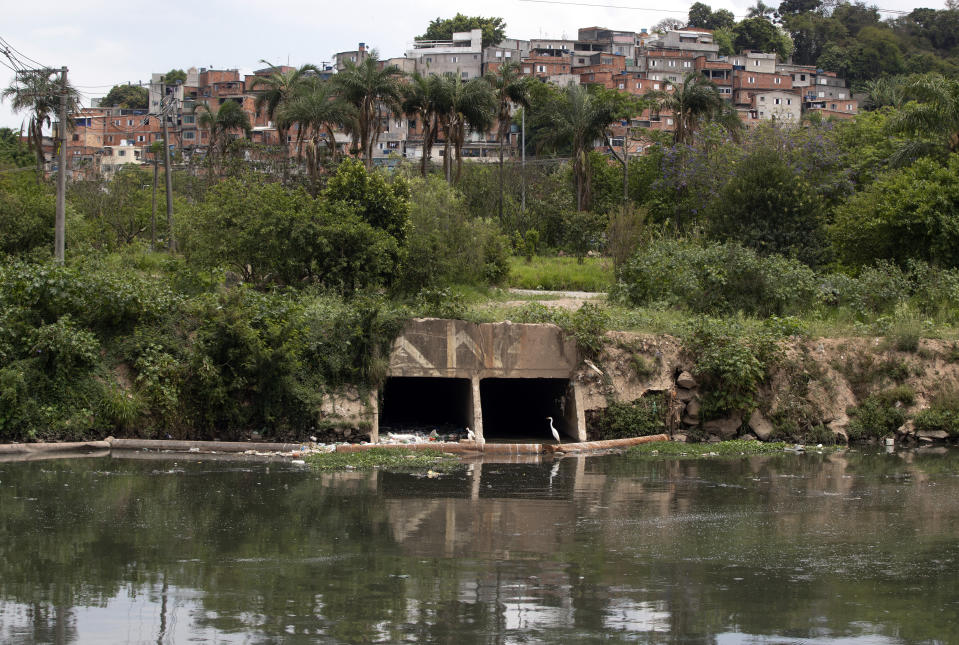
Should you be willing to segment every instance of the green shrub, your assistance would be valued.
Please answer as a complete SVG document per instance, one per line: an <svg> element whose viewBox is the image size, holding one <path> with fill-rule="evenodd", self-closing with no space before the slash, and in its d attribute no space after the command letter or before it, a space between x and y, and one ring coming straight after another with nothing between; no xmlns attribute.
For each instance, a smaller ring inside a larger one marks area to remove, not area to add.
<svg viewBox="0 0 959 645"><path fill-rule="evenodd" d="M590 440L604 440L644 436L665 432L668 409L664 395L658 394L641 397L632 402L610 401L605 409L593 417L590 429Z"/></svg>
<svg viewBox="0 0 959 645"><path fill-rule="evenodd" d="M804 312L811 308L815 302L818 286L814 272L801 262L777 256L761 257L754 251L733 243L722 244L697 240L661 239L651 243L629 259L618 273L615 296L633 306L649 306L659 304L683 308L693 312L717 315L740 311L749 315L764 316Z"/></svg>
<svg viewBox="0 0 959 645"><path fill-rule="evenodd" d="M953 437L959 436L959 390L948 388L936 392L931 398L929 408L917 412L914 417L915 428L919 431L928 431L943 430L947 432Z"/></svg>
<svg viewBox="0 0 959 645"><path fill-rule="evenodd" d="M892 435L906 420L905 406L909 404L905 400L914 401L914 392L910 389L898 389L887 390L866 398L860 405L847 411L850 417L850 422L847 429L850 440L859 440L871 438L881 438Z"/></svg>
<svg viewBox="0 0 959 645"><path fill-rule="evenodd" d="M702 415L705 420L736 412L746 413L756 407L759 388L767 380L769 369L781 358L781 351L777 344L777 336L767 328L749 330L738 319L717 319L702 316L689 324L683 335L684 348L694 360L694 371L704 393Z"/></svg>

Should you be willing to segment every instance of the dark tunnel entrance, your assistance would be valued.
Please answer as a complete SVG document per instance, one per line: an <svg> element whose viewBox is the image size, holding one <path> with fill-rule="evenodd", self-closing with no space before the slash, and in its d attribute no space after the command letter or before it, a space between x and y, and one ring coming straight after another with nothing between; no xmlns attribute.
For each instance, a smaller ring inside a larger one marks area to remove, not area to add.
<svg viewBox="0 0 959 645"><path fill-rule="evenodd" d="M571 427L566 418L566 401L569 384L568 379L528 378L522 379L488 378L480 381L484 438L488 441L520 441L532 443L552 442L548 417L553 417L554 424L564 442L576 436L576 427Z"/></svg>
<svg viewBox="0 0 959 645"><path fill-rule="evenodd" d="M470 379L423 377L389 377L386 381L382 394L379 420L380 432L421 430L427 433L434 429L441 433L465 433L465 427L472 425L472 390Z"/></svg>

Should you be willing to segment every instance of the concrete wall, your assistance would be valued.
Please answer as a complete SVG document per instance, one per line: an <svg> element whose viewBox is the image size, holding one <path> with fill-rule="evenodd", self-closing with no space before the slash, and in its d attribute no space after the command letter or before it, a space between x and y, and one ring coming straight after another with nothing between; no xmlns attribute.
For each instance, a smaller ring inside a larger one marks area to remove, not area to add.
<svg viewBox="0 0 959 645"><path fill-rule="evenodd" d="M574 439L585 441L585 417L578 382L572 378L581 360L574 341L566 337L560 328L549 324L519 324L508 322L475 324L463 320L431 319L414 319L393 344L388 371L388 377L441 377L470 379L472 385L471 410L468 416L474 421L471 427L482 441L482 406L480 394L480 380L486 378L548 378L571 379L565 408L567 412L567 427L574 429Z"/></svg>

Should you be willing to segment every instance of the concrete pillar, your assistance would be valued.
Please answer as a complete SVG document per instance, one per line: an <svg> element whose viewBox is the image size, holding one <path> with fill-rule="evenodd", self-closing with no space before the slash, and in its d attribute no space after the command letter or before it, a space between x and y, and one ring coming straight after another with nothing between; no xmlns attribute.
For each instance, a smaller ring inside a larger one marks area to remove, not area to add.
<svg viewBox="0 0 959 645"><path fill-rule="evenodd" d="M482 409L479 377L475 375L471 377L471 401L472 405L471 418L471 428L475 434L477 442L484 443Z"/></svg>
<svg viewBox="0 0 959 645"><path fill-rule="evenodd" d="M579 384L571 379L566 395L564 421L569 434L578 442L587 441L585 415L582 391Z"/></svg>
<svg viewBox="0 0 959 645"><path fill-rule="evenodd" d="M378 404L379 392L375 390L369 394L369 406L371 421L371 427L369 435L371 443L378 443L379 439L379 419Z"/></svg>

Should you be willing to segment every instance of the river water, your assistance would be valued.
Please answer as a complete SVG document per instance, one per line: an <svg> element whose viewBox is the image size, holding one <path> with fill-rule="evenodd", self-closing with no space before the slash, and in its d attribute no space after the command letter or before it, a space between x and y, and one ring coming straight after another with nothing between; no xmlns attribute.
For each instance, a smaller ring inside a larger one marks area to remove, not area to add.
<svg viewBox="0 0 959 645"><path fill-rule="evenodd" d="M274 462L102 458L0 463L0 642L7 643L575 643L959 643L959 451L942 449L923 452L814 454L654 461L615 456L569 458L539 463L475 463L462 473L435 478L383 472L314 473L304 467Z"/></svg>

